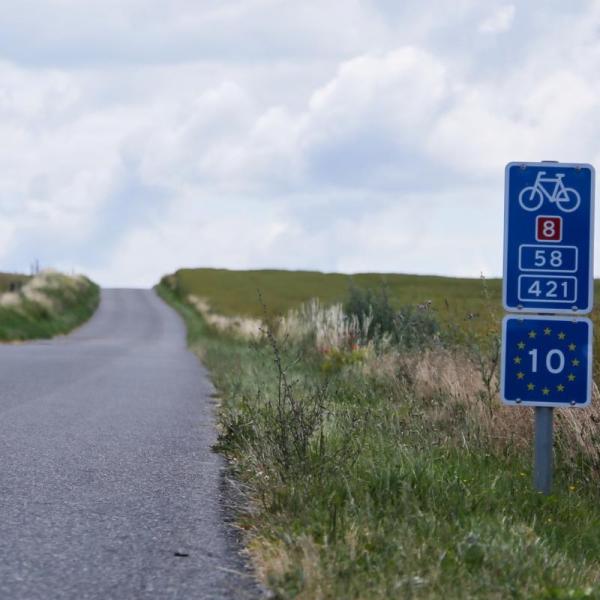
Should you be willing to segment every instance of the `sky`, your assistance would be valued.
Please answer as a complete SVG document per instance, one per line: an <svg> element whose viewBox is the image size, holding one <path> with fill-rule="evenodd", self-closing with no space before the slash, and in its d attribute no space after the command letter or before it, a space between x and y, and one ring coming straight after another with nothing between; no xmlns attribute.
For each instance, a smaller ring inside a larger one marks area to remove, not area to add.
<svg viewBox="0 0 600 600"><path fill-rule="evenodd" d="M106 286L150 286L179 267L277 268L351 272L371 271L494 277L502 272L504 169L506 162L552 160L600 164L600 1L381 0L13 0L0 10L0 271L27 271L35 259L43 266L84 273Z"/></svg>

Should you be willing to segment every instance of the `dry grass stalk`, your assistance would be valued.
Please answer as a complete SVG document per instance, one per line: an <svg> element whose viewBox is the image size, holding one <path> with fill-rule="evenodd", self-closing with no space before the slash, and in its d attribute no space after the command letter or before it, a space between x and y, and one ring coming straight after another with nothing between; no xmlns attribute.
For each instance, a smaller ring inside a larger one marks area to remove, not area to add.
<svg viewBox="0 0 600 600"><path fill-rule="evenodd" d="M17 292L6 292L0 295L0 306L5 307L14 308L18 306L22 303L22 296Z"/></svg>
<svg viewBox="0 0 600 600"><path fill-rule="evenodd" d="M259 339L262 335L263 324L261 320L245 317L229 317L212 312L211 308L207 300L193 295L189 295L187 300L202 316L207 323L219 331L229 333L247 339Z"/></svg>
<svg viewBox="0 0 600 600"><path fill-rule="evenodd" d="M71 291L75 293L87 285L86 279L81 276L68 276L50 269L41 272L31 279L17 292L6 292L0 295L0 306L19 310L23 305L25 301L37 304L49 312L56 312L60 310L60 306L57 306L56 301L45 292L53 290Z"/></svg>
<svg viewBox="0 0 600 600"><path fill-rule="evenodd" d="M371 322L370 318L366 318L361 326L358 319L354 317L349 318L345 315L341 304L326 306L321 305L318 299L314 299L299 308L291 310L281 320L278 327L278 337L288 339L294 343L312 337L318 350L324 350L344 348L365 339ZM189 295L187 300L202 316L209 325L219 331L231 333L245 339L254 340L262 337L265 326L261 320L248 317L228 317L213 312L207 299Z"/></svg>
<svg viewBox="0 0 600 600"><path fill-rule="evenodd" d="M292 567L294 561L283 541L275 541L253 535L250 533L247 543L248 553L252 561L252 565L259 581L267 582L271 580L282 580Z"/></svg>
<svg viewBox="0 0 600 600"><path fill-rule="evenodd" d="M365 318L362 327L359 321L355 316L351 317L346 316L340 303L329 306L322 306L318 299L314 299L295 310L290 310L286 316L281 320L279 331L280 336L286 337L293 341L300 341L309 337L313 336L318 350L341 349L366 338L371 322L371 317Z"/></svg>
<svg viewBox="0 0 600 600"><path fill-rule="evenodd" d="M431 407L431 424L451 422L458 408L462 409L472 427L497 449L509 447L530 452L533 436L532 428L533 412L530 408L503 406L498 398L489 404L484 400L486 390L480 374L475 365L467 355L457 350L436 349L413 355L402 354L392 351L378 355L372 354L362 367L371 376L395 378L399 371L410 373L416 398L427 399L438 397L443 400ZM584 457L592 469L589 476L600 479L600 391L594 382L591 405L585 409L568 409L557 411L556 428L557 445L564 460L576 463L580 457Z"/></svg>

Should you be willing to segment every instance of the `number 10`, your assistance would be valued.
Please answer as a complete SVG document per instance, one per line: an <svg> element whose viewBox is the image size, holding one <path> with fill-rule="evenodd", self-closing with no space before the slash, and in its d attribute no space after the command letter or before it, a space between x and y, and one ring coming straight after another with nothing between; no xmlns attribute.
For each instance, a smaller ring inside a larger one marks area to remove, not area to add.
<svg viewBox="0 0 600 600"><path fill-rule="evenodd" d="M556 349L552 349L546 356L546 369L552 374L558 374L564 370L565 362L565 357L563 351ZM531 356L532 366L532 373L537 373L538 369L538 350L534 349L527 353ZM554 367L553 364L553 358L558 356L558 366Z"/></svg>

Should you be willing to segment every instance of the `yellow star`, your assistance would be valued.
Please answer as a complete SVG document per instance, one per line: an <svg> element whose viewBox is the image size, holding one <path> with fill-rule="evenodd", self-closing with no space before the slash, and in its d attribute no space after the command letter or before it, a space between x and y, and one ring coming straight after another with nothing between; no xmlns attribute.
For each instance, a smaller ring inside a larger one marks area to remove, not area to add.
<svg viewBox="0 0 600 600"><path fill-rule="evenodd" d="M571 382L575 381L576 377L575 375L571 374L568 375L568 380Z"/></svg>
<svg viewBox="0 0 600 600"><path fill-rule="evenodd" d="M562 392L564 391L565 387L561 384L560 383L557 387L557 391Z"/></svg>
<svg viewBox="0 0 600 600"><path fill-rule="evenodd" d="M528 390L531 391L535 390L535 385L533 383L529 383L527 386Z"/></svg>
<svg viewBox="0 0 600 600"><path fill-rule="evenodd" d="M547 387L546 387L542 389L542 394L546 396L549 395L550 391Z"/></svg>
<svg viewBox="0 0 600 600"><path fill-rule="evenodd" d="M544 329L544 335L551 335L552 331L549 327L548 327Z"/></svg>
<svg viewBox="0 0 600 600"><path fill-rule="evenodd" d="M571 361L573 366L576 367L580 365L580 361L578 359L574 359Z"/></svg>
<svg viewBox="0 0 600 600"><path fill-rule="evenodd" d="M521 364L522 360L519 356L518 356L514 358L514 363L517 364Z"/></svg>
<svg viewBox="0 0 600 600"><path fill-rule="evenodd" d="M566 338L566 334L564 332L560 332L558 335L558 337L560 340L564 340Z"/></svg>
<svg viewBox="0 0 600 600"><path fill-rule="evenodd" d="M524 378L525 374L523 372L519 372L518 374L517 372L517 377L520 381L521 380Z"/></svg>
<svg viewBox="0 0 600 600"><path fill-rule="evenodd" d="M517 345L520 350L526 349L525 348L525 343L521 341Z"/></svg>
<svg viewBox="0 0 600 600"><path fill-rule="evenodd" d="M568 347L570 351L575 351L576 349L576 345L573 343L571 343Z"/></svg>
<svg viewBox="0 0 600 600"><path fill-rule="evenodd" d="M529 335L529 338L534 339L536 337L537 333L533 330L531 331L530 331L528 335Z"/></svg>

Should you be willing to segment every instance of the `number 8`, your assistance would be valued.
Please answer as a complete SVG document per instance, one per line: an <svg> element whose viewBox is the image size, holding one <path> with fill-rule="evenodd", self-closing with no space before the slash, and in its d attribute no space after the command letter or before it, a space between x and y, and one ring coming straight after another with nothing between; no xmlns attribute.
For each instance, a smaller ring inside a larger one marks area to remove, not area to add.
<svg viewBox="0 0 600 600"><path fill-rule="evenodd" d="M543 222L543 236L547 238L551 238L555 236L555 222L553 221L548 220Z"/></svg>

